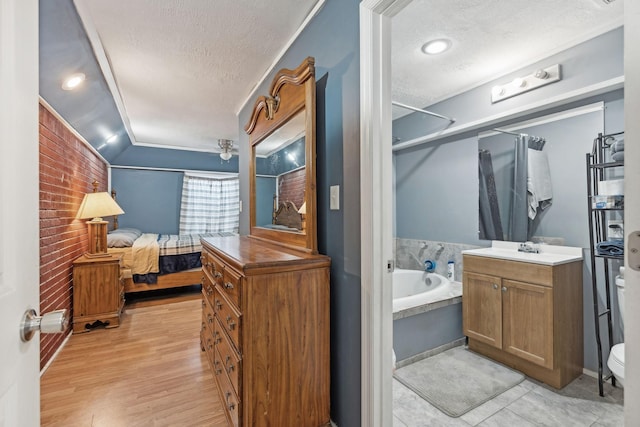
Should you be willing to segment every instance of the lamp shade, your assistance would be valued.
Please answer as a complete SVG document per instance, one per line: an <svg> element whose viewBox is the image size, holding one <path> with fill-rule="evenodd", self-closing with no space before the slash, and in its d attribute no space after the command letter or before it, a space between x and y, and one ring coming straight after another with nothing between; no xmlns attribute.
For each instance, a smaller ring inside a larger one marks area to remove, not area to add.
<svg viewBox="0 0 640 427"><path fill-rule="evenodd" d="M125 213L107 192L97 192L95 193L89 193L85 194L84 198L76 215L76 219L86 219L90 218L100 220L98 219L104 216L119 215Z"/></svg>

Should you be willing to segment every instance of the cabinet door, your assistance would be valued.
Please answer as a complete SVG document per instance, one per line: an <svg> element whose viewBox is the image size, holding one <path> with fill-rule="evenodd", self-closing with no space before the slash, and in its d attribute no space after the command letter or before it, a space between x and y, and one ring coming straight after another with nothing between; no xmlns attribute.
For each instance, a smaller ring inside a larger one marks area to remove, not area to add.
<svg viewBox="0 0 640 427"><path fill-rule="evenodd" d="M553 369L553 290L549 287L542 286L507 280L503 280L503 309L504 323L503 330L504 334L503 339L504 350L521 358L549 369Z"/></svg>
<svg viewBox="0 0 640 427"><path fill-rule="evenodd" d="M497 277L473 273L465 272L463 276L463 333L470 338L488 344L497 348L502 348L502 326L501 289L501 279Z"/></svg>

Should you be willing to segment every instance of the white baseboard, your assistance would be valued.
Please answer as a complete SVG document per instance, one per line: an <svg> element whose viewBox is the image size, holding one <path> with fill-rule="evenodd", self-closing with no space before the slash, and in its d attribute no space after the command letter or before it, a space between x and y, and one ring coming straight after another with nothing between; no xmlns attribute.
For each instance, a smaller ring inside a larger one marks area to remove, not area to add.
<svg viewBox="0 0 640 427"><path fill-rule="evenodd" d="M56 358L60 352L66 344L70 338L72 334L71 330L54 354L52 356L47 363L42 369L40 372L40 378L45 373L48 368Z"/></svg>

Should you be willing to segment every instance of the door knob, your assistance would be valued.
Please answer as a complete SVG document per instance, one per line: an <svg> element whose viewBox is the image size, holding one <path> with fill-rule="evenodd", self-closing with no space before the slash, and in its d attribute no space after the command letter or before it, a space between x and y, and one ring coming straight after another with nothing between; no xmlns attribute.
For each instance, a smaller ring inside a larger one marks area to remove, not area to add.
<svg viewBox="0 0 640 427"><path fill-rule="evenodd" d="M20 328L21 338L23 342L29 341L38 330L42 333L57 333L64 332L69 324L69 320L66 309L56 310L38 317L36 310L32 309L29 309L24 313Z"/></svg>

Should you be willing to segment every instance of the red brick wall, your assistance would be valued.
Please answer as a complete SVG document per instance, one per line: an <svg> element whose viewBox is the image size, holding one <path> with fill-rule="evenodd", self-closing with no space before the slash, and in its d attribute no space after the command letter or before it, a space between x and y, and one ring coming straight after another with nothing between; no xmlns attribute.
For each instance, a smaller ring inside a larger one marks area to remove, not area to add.
<svg viewBox="0 0 640 427"><path fill-rule="evenodd" d="M292 201L298 209L302 206L305 189L305 178L306 170L304 167L279 176L278 179L278 194L280 202L288 201Z"/></svg>
<svg viewBox="0 0 640 427"><path fill-rule="evenodd" d="M106 191L108 178L107 165L79 139L54 115L40 104L39 118L40 224L40 314L65 307L72 315L72 261L88 250L87 228L84 222L74 218L85 193L92 191L91 182L95 179L100 183L99 191ZM60 346L70 329L66 333L41 335L41 370Z"/></svg>

